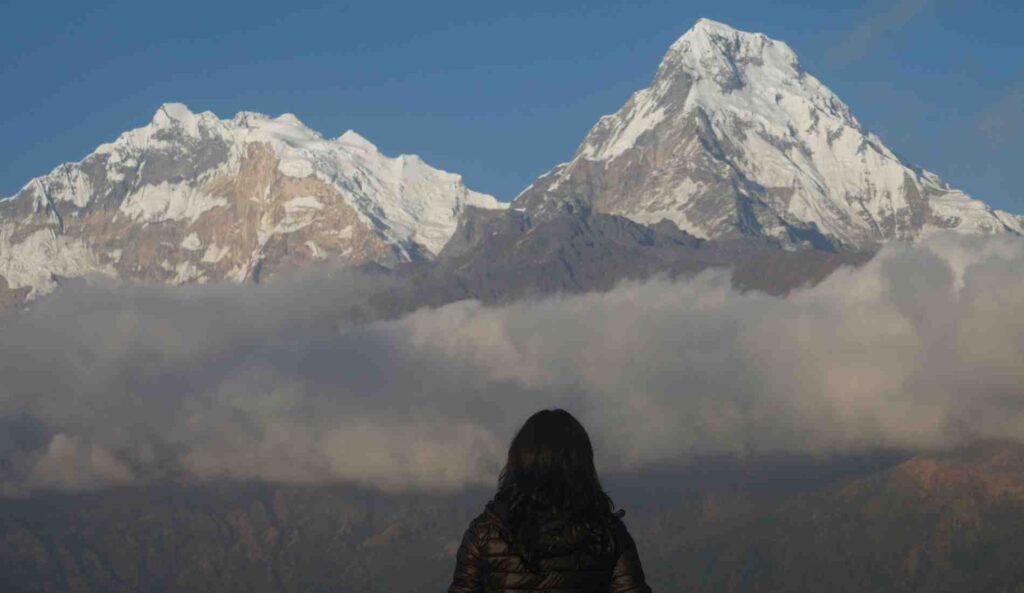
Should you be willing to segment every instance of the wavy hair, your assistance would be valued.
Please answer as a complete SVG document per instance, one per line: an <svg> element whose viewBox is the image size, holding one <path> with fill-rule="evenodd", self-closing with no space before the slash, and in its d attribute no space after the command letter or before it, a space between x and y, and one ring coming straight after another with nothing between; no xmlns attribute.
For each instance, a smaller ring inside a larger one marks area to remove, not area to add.
<svg viewBox="0 0 1024 593"><path fill-rule="evenodd" d="M532 415L517 432L509 448L506 466L501 471L494 500L502 502L507 510L506 528L502 530L512 549L522 557L528 568L535 568L544 534L543 525L553 520L567 526L576 549L596 555L608 554L614 550L613 521L626 513L623 509L613 513L614 504L602 487L594 465L593 449L587 431L569 412L558 408L539 411Z"/></svg>

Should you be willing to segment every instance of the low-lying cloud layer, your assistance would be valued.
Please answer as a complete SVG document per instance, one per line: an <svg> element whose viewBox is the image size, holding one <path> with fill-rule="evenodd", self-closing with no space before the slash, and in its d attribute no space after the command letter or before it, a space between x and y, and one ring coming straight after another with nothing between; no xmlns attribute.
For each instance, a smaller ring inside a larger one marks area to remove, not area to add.
<svg viewBox="0 0 1024 593"><path fill-rule="evenodd" d="M0 489L8 496L50 489L92 489L173 475L199 477L227 476L299 482L353 481L393 490L413 487L445 490L472 484L494 484L511 436L527 416L542 407L565 406L589 428L602 471L616 471L710 454L851 452L893 447L932 448L981 437L1024 437L1024 242L1018 238L937 236L915 247L891 245L861 269L841 269L818 286L780 298L731 290L726 272L710 271L688 281L628 283L608 292L488 307L469 301L417 312L397 320L353 326L341 312L370 295L377 281L348 273L289 279L258 286L196 286L184 288L74 287L39 302L29 312L0 317Z"/></svg>

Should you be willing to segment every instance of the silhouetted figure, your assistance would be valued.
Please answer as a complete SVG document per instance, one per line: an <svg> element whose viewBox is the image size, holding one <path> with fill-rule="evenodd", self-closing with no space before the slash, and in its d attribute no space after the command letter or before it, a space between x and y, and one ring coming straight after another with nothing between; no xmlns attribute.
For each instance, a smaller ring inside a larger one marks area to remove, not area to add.
<svg viewBox="0 0 1024 593"><path fill-rule="evenodd" d="M541 410L531 416L514 437L498 481L498 490L483 512L471 522L458 549L453 580L448 593L493 593L517 591L566 590L609 593L650 593L634 542L621 519L625 510L613 511L613 502L602 489L594 464L591 442L583 426L565 409Z"/></svg>

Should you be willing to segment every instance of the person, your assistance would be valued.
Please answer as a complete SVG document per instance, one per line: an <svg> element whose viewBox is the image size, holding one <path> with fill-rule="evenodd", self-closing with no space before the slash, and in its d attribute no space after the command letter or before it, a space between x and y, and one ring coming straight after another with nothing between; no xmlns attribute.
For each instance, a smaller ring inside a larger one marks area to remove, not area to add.
<svg viewBox="0 0 1024 593"><path fill-rule="evenodd" d="M635 543L622 520L626 510L614 511L612 499L603 491L594 465L592 445L585 429L569 412L558 408L539 411L532 415L517 432L509 448L506 464L499 475L497 492L466 530L457 551L453 579L447 593L489 593L537 591L552 589L609 593L650 593Z"/></svg>

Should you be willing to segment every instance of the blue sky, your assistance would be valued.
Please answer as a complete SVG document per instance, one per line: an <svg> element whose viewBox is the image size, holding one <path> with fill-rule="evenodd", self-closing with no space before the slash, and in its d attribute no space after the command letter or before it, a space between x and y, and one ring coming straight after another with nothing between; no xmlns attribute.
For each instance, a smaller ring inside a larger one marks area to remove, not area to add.
<svg viewBox="0 0 1024 593"><path fill-rule="evenodd" d="M672 1L599 2L562 0L394 2L165 2L49 2L0 2L0 195L11 195L25 182L64 161L77 160L124 130L145 124L161 102L176 101L229 118L241 109L276 114L290 112L329 137L353 128L389 154L417 153L432 165L463 174L469 186L508 200L545 170L569 157L596 118L617 109L633 91L647 85L665 49L702 16L784 40L796 50L805 66L849 103L857 117L911 163L929 168L976 197L1014 212L1024 212L1024 188L1017 181L1024 147L1024 1L907 0L854 2Z"/></svg>

